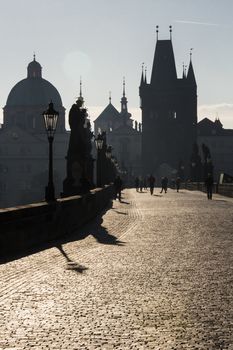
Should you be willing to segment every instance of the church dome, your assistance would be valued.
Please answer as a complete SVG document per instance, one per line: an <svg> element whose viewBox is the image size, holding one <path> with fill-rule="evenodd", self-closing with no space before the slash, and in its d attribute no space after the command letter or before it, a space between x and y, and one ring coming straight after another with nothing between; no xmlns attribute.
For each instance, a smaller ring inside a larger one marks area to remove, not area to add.
<svg viewBox="0 0 233 350"><path fill-rule="evenodd" d="M52 100L53 104L58 106L62 106L62 102L61 97L59 93L55 87L48 81L42 78L42 73L41 75L42 68L40 64L36 61L34 55L34 61L30 62L27 68L27 78L22 80L15 85L10 92L7 99L6 105L7 107L24 106L34 106L41 105L46 106Z"/></svg>

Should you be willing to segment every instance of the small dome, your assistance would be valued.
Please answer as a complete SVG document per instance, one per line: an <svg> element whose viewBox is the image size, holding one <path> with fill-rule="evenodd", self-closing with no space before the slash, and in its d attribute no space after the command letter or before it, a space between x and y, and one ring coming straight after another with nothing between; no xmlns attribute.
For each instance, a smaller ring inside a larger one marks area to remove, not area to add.
<svg viewBox="0 0 233 350"><path fill-rule="evenodd" d="M35 56L34 59L34 60L28 64L27 70L28 74L28 78L38 78L42 77L42 68L40 64L35 60Z"/></svg>

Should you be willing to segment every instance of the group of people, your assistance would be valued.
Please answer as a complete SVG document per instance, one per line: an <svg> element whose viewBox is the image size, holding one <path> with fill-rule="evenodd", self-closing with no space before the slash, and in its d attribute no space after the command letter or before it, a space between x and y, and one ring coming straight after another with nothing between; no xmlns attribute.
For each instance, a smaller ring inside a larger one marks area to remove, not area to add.
<svg viewBox="0 0 233 350"><path fill-rule="evenodd" d="M151 195L153 195L155 183L156 181L155 177L151 174L150 176L142 178L143 177L136 177L135 180L135 187L137 192L141 192L144 190L142 189L147 190L147 186L148 188L149 186ZM161 178L161 189L160 193L163 193L163 190L166 194L167 193L168 183L168 179L166 176ZM177 191L178 193L180 188L180 183L181 181L179 177L178 177L175 182Z"/></svg>
<svg viewBox="0 0 233 350"><path fill-rule="evenodd" d="M149 176L144 178L140 177L136 177L135 180L135 187L137 192L142 192L144 188L146 191L148 186L150 189L150 193L152 196L154 192L154 188L156 180L154 176L152 174ZM118 196L119 201L121 201L121 192L123 188L123 182L119 175L114 179L115 200ZM208 174L207 178L205 179L205 183L207 195L207 198L211 200L212 198L212 191L214 182L211 174ZM163 192L167 193L168 183L168 179L166 176L161 178L161 189L160 193L164 193ZM177 177L176 180L173 180L173 186L175 185L177 192L179 192L181 180L180 177Z"/></svg>

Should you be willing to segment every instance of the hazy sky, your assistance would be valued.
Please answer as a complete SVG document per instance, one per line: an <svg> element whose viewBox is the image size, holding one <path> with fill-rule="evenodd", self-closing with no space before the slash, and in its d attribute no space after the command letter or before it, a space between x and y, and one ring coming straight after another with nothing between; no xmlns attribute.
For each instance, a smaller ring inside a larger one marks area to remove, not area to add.
<svg viewBox="0 0 233 350"><path fill-rule="evenodd" d="M95 119L108 103L109 90L112 94L112 103L119 110L122 93L122 78L126 77L126 94L128 98L128 106L134 120L140 118L138 87L140 82L142 61L147 65L148 79L149 81L156 40L156 25L159 25L159 39L169 39L169 25L173 26L173 45L178 76L182 75L182 64L189 64L189 50L193 47L193 62L198 88L198 120L206 116L213 120L218 116L226 128L233 128L233 0L81 0L0 0L0 41L1 45L0 68L0 103L3 108L11 88L20 80L26 78L26 69L35 51L37 60L43 67L43 77L51 82L60 92L64 106L68 111L79 93L79 81L81 75L83 82L83 94L92 119Z"/></svg>

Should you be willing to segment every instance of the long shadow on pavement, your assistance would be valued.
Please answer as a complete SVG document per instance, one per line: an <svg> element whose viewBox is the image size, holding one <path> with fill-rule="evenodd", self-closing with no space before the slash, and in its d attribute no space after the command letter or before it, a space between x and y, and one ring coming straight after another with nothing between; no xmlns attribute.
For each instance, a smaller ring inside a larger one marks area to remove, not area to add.
<svg viewBox="0 0 233 350"><path fill-rule="evenodd" d="M0 258L0 265L14 260L22 258L26 256L31 255L50 248L56 247L66 259L70 270L71 269L75 270L80 273L87 268L77 264L70 259L62 247L65 243L82 240L91 235L95 238L98 243L109 245L108 244L121 246L125 244L124 242L120 241L113 235L109 234L106 228L102 225L103 221L102 217L108 210L112 208L112 203L100 213L97 217L86 224L82 227L73 230L69 232L64 232L62 237L36 246L29 249L25 250L20 253ZM131 204L126 202L125 202L127 204ZM73 268L71 267L73 263Z"/></svg>
<svg viewBox="0 0 233 350"><path fill-rule="evenodd" d="M70 270L74 271L78 273L82 273L86 270L88 269L88 268L84 266L77 263L70 259L66 252L64 250L62 246L63 245L57 245L56 247L61 253L65 258L67 262L66 270Z"/></svg>

